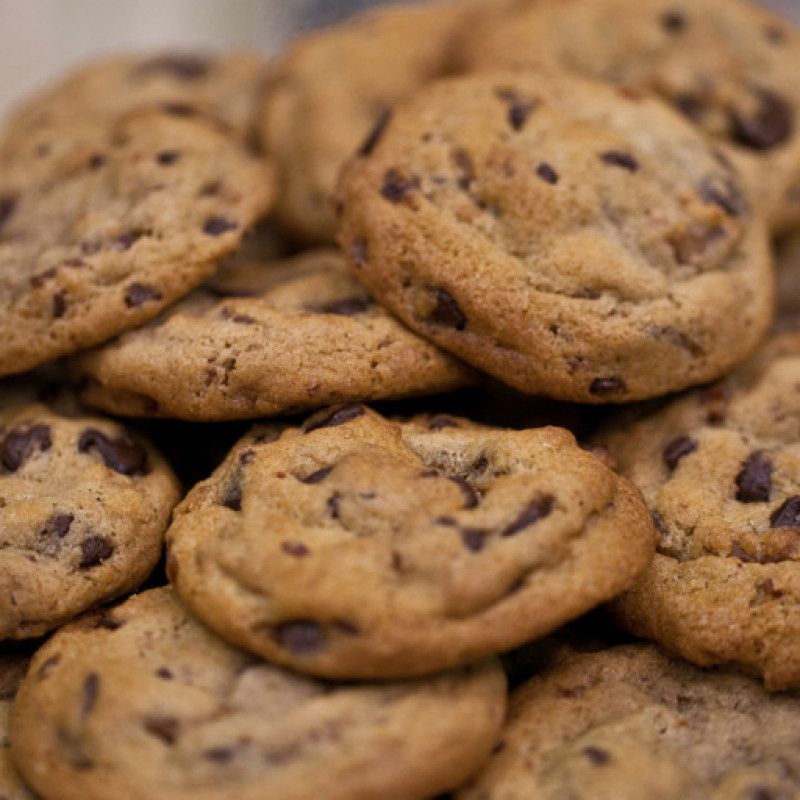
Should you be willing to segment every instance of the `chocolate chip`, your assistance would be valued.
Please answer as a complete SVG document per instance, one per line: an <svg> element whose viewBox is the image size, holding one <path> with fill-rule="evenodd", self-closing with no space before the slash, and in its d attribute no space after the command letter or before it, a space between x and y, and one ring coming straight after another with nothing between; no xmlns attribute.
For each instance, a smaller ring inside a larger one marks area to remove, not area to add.
<svg viewBox="0 0 800 800"><path fill-rule="evenodd" d="M359 404L349 404L337 409L328 415L321 418L313 418L305 422L302 428L303 432L307 434L313 431L323 428L339 426L359 417L364 414L364 407Z"/></svg>
<svg viewBox="0 0 800 800"><path fill-rule="evenodd" d="M35 450L42 452L49 450L52 445L51 432L49 425L36 424L28 427L23 426L12 429L5 437L0 445L0 461L5 470L12 472L16 471L32 455Z"/></svg>
<svg viewBox="0 0 800 800"><path fill-rule="evenodd" d="M141 77L154 73L167 73L180 80L189 81L200 79L207 74L211 66L211 62L207 57L191 54L165 54L140 63L135 70L135 75Z"/></svg>
<svg viewBox="0 0 800 800"><path fill-rule="evenodd" d="M329 475L333 468L331 465L317 470L304 477L298 478L302 483L309 484L316 484L321 482Z"/></svg>
<svg viewBox="0 0 800 800"><path fill-rule="evenodd" d="M52 309L53 317L57 319L63 317L66 311L67 304L66 303L66 292L62 290L54 294L52 298Z"/></svg>
<svg viewBox="0 0 800 800"><path fill-rule="evenodd" d="M547 494L538 497L531 501L527 507L519 514L517 518L504 529L501 535L504 537L510 537L530 526L545 518L551 514L554 506L554 496Z"/></svg>
<svg viewBox="0 0 800 800"><path fill-rule="evenodd" d="M609 762L611 758L609 752L593 746L587 746L582 751L583 755L595 766L600 766Z"/></svg>
<svg viewBox="0 0 800 800"><path fill-rule="evenodd" d="M55 536L60 539L65 537L69 531L74 518L74 514L54 514L49 518L40 532L40 535L50 537Z"/></svg>
<svg viewBox="0 0 800 800"><path fill-rule="evenodd" d="M92 672L87 675L83 684L80 711L81 716L85 718L89 716L95 707L98 698L100 687L100 679L98 675Z"/></svg>
<svg viewBox="0 0 800 800"><path fill-rule="evenodd" d="M786 31L777 25L767 25L764 30L764 34L768 41L773 44L780 45L785 43L786 39Z"/></svg>
<svg viewBox="0 0 800 800"><path fill-rule="evenodd" d="M381 195L389 201L396 204L400 203L407 199L411 194L419 188L419 182L418 178L414 177L407 178L395 169L389 169L384 176L384 181L381 190Z"/></svg>
<svg viewBox="0 0 800 800"><path fill-rule="evenodd" d="M60 655L54 655L45 660L38 669L37 674L37 680L43 680L49 676L53 669L57 666L61 659Z"/></svg>
<svg viewBox="0 0 800 800"><path fill-rule="evenodd" d="M768 150L783 144L791 137L794 129L794 116L792 108L784 99L770 90L760 89L758 93L759 107L751 117L733 111L731 122L733 139L742 146L759 151Z"/></svg>
<svg viewBox="0 0 800 800"><path fill-rule="evenodd" d="M443 289L437 287L434 294L436 303L433 309L427 317L427 321L434 324L453 328L460 331L466 327L467 319L453 296Z"/></svg>
<svg viewBox="0 0 800 800"><path fill-rule="evenodd" d="M457 422L445 416L439 416L432 420L428 424L428 429L431 431L439 431L445 428L458 428L459 426Z"/></svg>
<svg viewBox="0 0 800 800"><path fill-rule="evenodd" d="M0 231L12 216L15 210L17 203L17 199L15 195L5 194L0 196Z"/></svg>
<svg viewBox="0 0 800 800"><path fill-rule="evenodd" d="M609 165L619 167L631 172L636 172L639 168L639 162L630 154L622 151L610 150L604 152L599 155L600 160Z"/></svg>
<svg viewBox="0 0 800 800"><path fill-rule="evenodd" d="M770 523L773 528L800 528L800 495L796 495L789 498L779 507L773 512L770 518Z"/></svg>
<svg viewBox="0 0 800 800"><path fill-rule="evenodd" d="M706 202L715 204L732 217L740 216L747 208L747 203L738 187L732 180L716 175L712 175L704 178L699 187L699 195Z"/></svg>
<svg viewBox="0 0 800 800"><path fill-rule="evenodd" d="M351 245L350 250L351 259L356 266L361 267L367 264L368 256L368 245L365 237L359 236L354 239Z"/></svg>
<svg viewBox="0 0 800 800"><path fill-rule="evenodd" d="M82 453L98 452L106 466L119 473L127 476L142 475L148 473L148 457L143 445L120 436L114 440L97 429L86 429L80 436L78 442L78 450Z"/></svg>
<svg viewBox="0 0 800 800"><path fill-rule="evenodd" d="M769 788L765 786L756 786L750 787L749 794L749 800L779 800L779 797Z"/></svg>
<svg viewBox="0 0 800 800"><path fill-rule="evenodd" d="M327 313L344 316L354 316L367 312L373 304L373 301L367 296L353 296L344 298L324 304L314 309L320 313Z"/></svg>
<svg viewBox="0 0 800 800"><path fill-rule="evenodd" d="M530 115L537 105L535 101L519 99L509 105L508 112L508 121L511 127L517 131L521 130L525 125Z"/></svg>
<svg viewBox="0 0 800 800"><path fill-rule="evenodd" d="M378 118L375 124L358 150L357 155L365 157L371 154L377 145L391 119L392 114L391 110L385 110Z"/></svg>
<svg viewBox="0 0 800 800"><path fill-rule="evenodd" d="M464 497L464 508L469 509L477 507L480 501L480 497L468 482L463 477L452 477L449 479L458 486Z"/></svg>
<svg viewBox="0 0 800 800"><path fill-rule="evenodd" d="M216 216L207 218L203 226L203 232L208 235L214 236L218 236L229 231L237 229L238 223Z"/></svg>
<svg viewBox="0 0 800 800"><path fill-rule="evenodd" d="M56 268L52 267L35 274L30 279L30 283L33 288L40 288L49 280L56 276Z"/></svg>
<svg viewBox="0 0 800 800"><path fill-rule="evenodd" d="M691 437L683 435L672 439L665 447L662 454L663 459L667 466L671 471L675 469L681 459L688 455L696 450L698 446L698 442Z"/></svg>
<svg viewBox="0 0 800 800"><path fill-rule="evenodd" d="M180 153L175 150L166 150L158 153L156 157L158 164L165 166L171 165L178 161L180 157Z"/></svg>
<svg viewBox="0 0 800 800"><path fill-rule="evenodd" d="M334 492L326 501L326 507L328 514L334 519L339 519L340 500L340 496L338 492Z"/></svg>
<svg viewBox="0 0 800 800"><path fill-rule="evenodd" d="M91 156L89 163L89 167L94 170L102 168L105 164L107 159L103 154L97 153Z"/></svg>
<svg viewBox="0 0 800 800"><path fill-rule="evenodd" d="M175 743L178 737L180 726L179 720L172 716L154 715L145 718L144 723L145 730L166 744L171 745Z"/></svg>
<svg viewBox="0 0 800 800"><path fill-rule="evenodd" d="M461 531L461 536L465 547L472 552L479 552L485 547L487 530L476 528L468 528Z"/></svg>
<svg viewBox="0 0 800 800"><path fill-rule="evenodd" d="M773 464L765 459L762 452L758 451L753 453L743 462L742 467L735 480L737 487L736 500L743 503L768 502L772 483Z"/></svg>
<svg viewBox="0 0 800 800"><path fill-rule="evenodd" d="M125 305L129 308L136 308L148 302L157 301L163 299L161 294L155 287L136 282L127 287L125 291L124 298Z"/></svg>
<svg viewBox="0 0 800 800"><path fill-rule="evenodd" d="M136 241L142 237L143 233L136 231L127 231L113 238L110 242L110 245L113 250L122 251L126 251L130 249Z"/></svg>
<svg viewBox="0 0 800 800"><path fill-rule="evenodd" d="M695 122L699 122L705 114L706 108L705 104L701 98L689 93L683 93L676 95L673 99L673 104L681 113L689 119Z"/></svg>
<svg viewBox="0 0 800 800"><path fill-rule="evenodd" d="M94 629L101 629L113 631L122 628L125 623L112 617L110 612L107 610L100 611L93 625Z"/></svg>
<svg viewBox="0 0 800 800"><path fill-rule="evenodd" d="M233 759L235 755L235 748L231 747L218 746L204 751L203 757L208 760L217 763L226 763Z"/></svg>
<svg viewBox="0 0 800 800"><path fill-rule="evenodd" d="M112 542L102 536L94 535L88 537L81 542L81 559L79 565L81 569L89 569L99 565L113 554L115 548Z"/></svg>
<svg viewBox="0 0 800 800"><path fill-rule="evenodd" d="M194 115L197 113L195 108L190 105L184 103L168 102L161 105L161 109L163 112L172 116L183 117L189 117Z"/></svg>
<svg viewBox="0 0 800 800"><path fill-rule="evenodd" d="M458 149L452 152L452 160L456 167L458 175L458 184L461 189L465 191L469 190L474 179L475 175L473 163L469 153L462 149Z"/></svg>
<svg viewBox="0 0 800 800"><path fill-rule="evenodd" d="M167 667L161 667L156 671L156 675L160 678L164 680L172 680L174 677L173 673Z"/></svg>
<svg viewBox="0 0 800 800"><path fill-rule="evenodd" d="M661 14L661 24L664 29L670 33L679 33L685 30L687 26L687 21L684 15L679 11L675 9L670 9Z"/></svg>
<svg viewBox="0 0 800 800"><path fill-rule="evenodd" d="M286 553L295 557L302 557L307 556L310 552L309 548L304 543L296 541L285 541L281 543L281 549Z"/></svg>
<svg viewBox="0 0 800 800"><path fill-rule="evenodd" d="M627 390L625 383L620 379L616 377L603 377L594 379L590 385L589 390L592 395L598 396L602 396L624 392Z"/></svg>
<svg viewBox="0 0 800 800"><path fill-rule="evenodd" d="M551 165L545 162L540 162L536 168L536 173L541 179L550 184L557 184L559 179L559 175Z"/></svg>
<svg viewBox="0 0 800 800"><path fill-rule="evenodd" d="M279 645L289 650L296 655L311 655L323 649L326 644L326 635L324 630L318 623L308 620L293 620L281 624L275 628L274 637Z"/></svg>
<svg viewBox="0 0 800 800"><path fill-rule="evenodd" d="M237 471L226 485L222 492L218 501L219 505L230 509L234 511L241 511L243 495L242 480L241 473Z"/></svg>
<svg viewBox="0 0 800 800"><path fill-rule="evenodd" d="M446 516L439 516L434 520L436 524L441 526L448 527L454 527L458 524L454 517Z"/></svg>

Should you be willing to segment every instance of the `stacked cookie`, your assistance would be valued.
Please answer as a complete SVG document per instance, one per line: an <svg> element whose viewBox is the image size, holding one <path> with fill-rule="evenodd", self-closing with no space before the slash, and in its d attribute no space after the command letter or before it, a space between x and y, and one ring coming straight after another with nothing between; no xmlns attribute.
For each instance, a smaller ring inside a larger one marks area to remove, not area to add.
<svg viewBox="0 0 800 800"><path fill-rule="evenodd" d="M800 352L795 289L800 283L792 233L800 233L800 31L739 0L459 0L388 8L303 37L269 63L254 54L119 56L85 67L18 107L0 134L0 375L0 568L1 796L13 800L242 800L488 798L783 798L800 794L794 733L800 684Z"/></svg>

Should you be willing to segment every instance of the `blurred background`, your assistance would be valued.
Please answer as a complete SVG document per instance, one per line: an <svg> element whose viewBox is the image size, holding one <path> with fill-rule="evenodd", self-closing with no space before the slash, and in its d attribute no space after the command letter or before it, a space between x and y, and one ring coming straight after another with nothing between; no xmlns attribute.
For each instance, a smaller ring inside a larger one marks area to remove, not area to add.
<svg viewBox="0 0 800 800"><path fill-rule="evenodd" d="M275 52L282 42L298 31L334 22L371 5L377 5L381 0L0 0L0 114L30 89L38 87L68 66L105 52L169 47L206 49L237 45L254 47L267 54ZM768 5L800 22L800 0L761 0Z"/></svg>

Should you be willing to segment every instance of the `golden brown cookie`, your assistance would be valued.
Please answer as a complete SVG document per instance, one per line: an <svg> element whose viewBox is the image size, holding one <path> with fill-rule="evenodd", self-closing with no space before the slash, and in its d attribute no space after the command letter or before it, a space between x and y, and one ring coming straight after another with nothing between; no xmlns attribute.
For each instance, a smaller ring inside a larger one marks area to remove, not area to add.
<svg viewBox="0 0 800 800"><path fill-rule="evenodd" d="M18 772L11 759L10 750L9 725L9 717L11 706L17 690L18 685L25 673L28 663L28 658L22 655L10 654L2 654L0 658L0 796L6 800L35 800L33 795L24 784Z"/></svg>

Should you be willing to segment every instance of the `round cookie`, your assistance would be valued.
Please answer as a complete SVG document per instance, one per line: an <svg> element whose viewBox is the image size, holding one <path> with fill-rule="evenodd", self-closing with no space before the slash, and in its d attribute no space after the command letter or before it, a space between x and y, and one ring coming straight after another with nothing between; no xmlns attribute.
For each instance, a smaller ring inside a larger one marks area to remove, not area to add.
<svg viewBox="0 0 800 800"><path fill-rule="evenodd" d="M9 716L12 702L16 693L18 685L25 673L29 659L21 655L9 654L2 654L0 658L0 797L4 800L36 800L24 784L10 757Z"/></svg>
<svg viewBox="0 0 800 800"><path fill-rule="evenodd" d="M136 114L107 126L82 125L67 129L51 128L41 131L35 143L40 155L28 146L20 153L7 143L0 156L0 273L0 374L19 372L99 342L149 319L211 274L218 260L238 246L245 230L269 208L273 191L271 170L206 122L159 112Z"/></svg>
<svg viewBox="0 0 800 800"><path fill-rule="evenodd" d="M481 764L496 741L505 713L505 679L496 661L409 683L334 686L290 673L231 648L200 625L181 607L168 587L139 594L103 617L88 618L61 630L37 653L17 696L12 715L12 753L24 776L46 800L107 800L111 786L115 800L304 800L315 797L333 800L422 800L458 784Z"/></svg>
<svg viewBox="0 0 800 800"><path fill-rule="evenodd" d="M252 141L266 75L265 63L256 52L237 51L217 56L193 52L168 52L145 55L127 55L106 57L79 67L53 85L49 86L25 102L11 114L6 124L6 134L15 138L29 137L41 129L72 125L76 120L106 125L132 111L163 108L182 116L204 115L220 122L233 134L245 141Z"/></svg>
<svg viewBox="0 0 800 800"><path fill-rule="evenodd" d="M210 479L197 485L177 509L168 536L167 574L188 607L223 638L297 671L337 678L380 678L422 675L506 650L542 635L624 590L649 563L653 550L652 523L635 489L578 446L570 433L554 427L522 431L456 426L428 429L416 422L404 428L358 404L319 411L300 428L254 432L244 437Z"/></svg>
<svg viewBox="0 0 800 800"><path fill-rule="evenodd" d="M311 242L332 241L337 227L330 198L341 165L372 136L369 132L381 126L394 103L447 70L452 54L452 43L466 5L463 1L412 5L370 11L346 23L303 36L269 66L271 74L265 97L260 127L262 145L280 166L281 189L277 204L278 219L297 237Z"/></svg>
<svg viewBox="0 0 800 800"><path fill-rule="evenodd" d="M617 464L619 472L634 482L642 491L655 520L659 538L655 560L633 587L611 604L615 617L631 633L653 639L698 665L733 663L762 676L769 689L800 686L800 391L800 334L784 334L772 341L730 377L711 388L694 392L635 422L623 418L598 437Z"/></svg>
<svg viewBox="0 0 800 800"><path fill-rule="evenodd" d="M179 499L179 486L170 468L150 445L140 440L118 424L98 417L64 416L40 404L16 404L0 408L0 640L37 637L87 610L133 589L147 577L159 559L172 508Z"/></svg>
<svg viewBox="0 0 800 800"><path fill-rule="evenodd" d="M76 357L75 371L86 379L83 398L92 405L117 414L161 416L200 420L260 417L310 409L338 402L391 398L450 390L470 382L472 374L464 365L406 329L372 300L350 273L340 252L320 249L283 262L237 261L222 271L221 275L143 328L131 331L98 349Z"/></svg>
<svg viewBox="0 0 800 800"><path fill-rule="evenodd" d="M607 85L532 73L489 73L434 83L398 109L371 152L350 162L337 191L344 210L340 239L360 278L374 296L417 332L521 391L588 403L623 402L655 396L718 377L753 349L771 321L773 276L764 222L752 213L737 172L691 126L656 100L623 94Z"/></svg>
<svg viewBox="0 0 800 800"><path fill-rule="evenodd" d="M800 226L800 54L800 31L787 20L743 0L638 0L632 8L630 0L516 0L499 10L487 8L483 17L470 26L461 52L468 69L554 67L613 82L629 90L653 92L664 99L718 143L737 163L751 184L760 210L767 211L776 229Z"/></svg>
<svg viewBox="0 0 800 800"><path fill-rule="evenodd" d="M567 652L512 694L507 727L487 766L454 796L459 800L616 800L787 800L800 794L796 723L800 709L800 698L795 694L771 695L746 676L718 671L702 671L666 655L653 646L640 644L587 653Z"/></svg>

